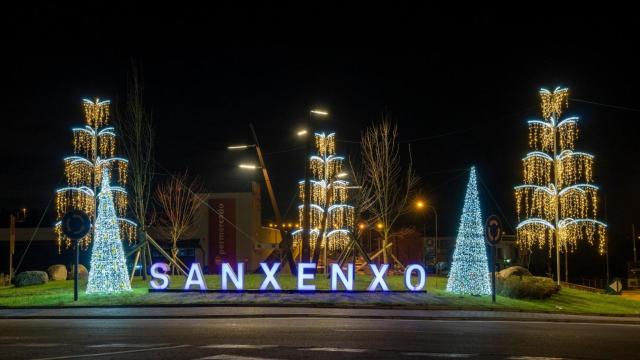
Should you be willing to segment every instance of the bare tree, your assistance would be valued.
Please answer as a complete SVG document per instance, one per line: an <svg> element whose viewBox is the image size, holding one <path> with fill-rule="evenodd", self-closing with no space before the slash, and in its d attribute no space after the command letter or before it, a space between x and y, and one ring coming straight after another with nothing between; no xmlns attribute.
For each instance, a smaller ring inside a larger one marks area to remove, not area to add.
<svg viewBox="0 0 640 360"><path fill-rule="evenodd" d="M151 193L154 169L154 134L152 114L145 108L143 100L144 89L141 71L138 64L132 61L127 84L127 95L124 109L118 116L117 125L121 134L124 138L123 147L129 162L130 182L133 198L130 207L138 223L139 234L138 241L144 241L147 229L153 222L153 213L151 209Z"/></svg>
<svg viewBox="0 0 640 360"><path fill-rule="evenodd" d="M186 172L176 176L171 176L168 180L160 184L156 189L156 198L161 208L161 214L158 218L161 232L171 240L172 244L172 249L171 253L174 261L179 263L177 241L184 237L191 229L196 212L201 201L196 194L202 190L202 183L197 179L189 180Z"/></svg>
<svg viewBox="0 0 640 360"><path fill-rule="evenodd" d="M408 212L408 204L416 189L418 178L413 171L411 153L409 149L409 160L406 171L403 170L401 162L397 125L391 125L389 117L385 115L382 121L367 128L362 135L361 144L361 149L363 168L362 187L363 195L363 203L366 207L366 212L373 216L374 221L383 224L380 230L382 237L382 253L384 263L388 263L390 253L387 247L393 226L400 216Z"/></svg>

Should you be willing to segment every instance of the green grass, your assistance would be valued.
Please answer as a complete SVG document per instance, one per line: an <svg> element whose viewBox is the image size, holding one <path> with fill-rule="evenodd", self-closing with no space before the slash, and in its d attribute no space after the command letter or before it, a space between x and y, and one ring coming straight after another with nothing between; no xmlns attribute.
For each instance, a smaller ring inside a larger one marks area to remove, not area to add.
<svg viewBox="0 0 640 360"><path fill-rule="evenodd" d="M615 296L564 288L556 295L544 300L521 300L498 296L496 305L492 303L490 296L463 296L447 293L444 289L446 282L445 278L430 276L427 282L427 292L413 293L318 293L314 294L258 293L148 293L149 283L135 278L132 292L112 296L83 294L87 282L80 282L80 300L76 303L72 302L73 292L73 281L50 282L44 285L32 286L20 288L10 287L0 288L0 307L70 306L141 305L174 304L180 305L199 304L260 304L279 305L288 304L311 305L364 306L374 305L437 309L445 308L511 310L568 313L607 314L623 314L640 315L640 302ZM257 289L262 281L263 275L251 275L245 276L245 289ZM283 289L296 289L296 278L289 275L282 275L277 278ZM386 280L391 290L404 290L403 280L402 276L388 276ZM371 276L356 275L356 289L363 290L368 286ZM208 289L220 289L219 276L206 276ZM329 281L319 275L315 282L318 289L328 289ZM184 284L184 277L174 276L171 282L171 288L181 288Z"/></svg>

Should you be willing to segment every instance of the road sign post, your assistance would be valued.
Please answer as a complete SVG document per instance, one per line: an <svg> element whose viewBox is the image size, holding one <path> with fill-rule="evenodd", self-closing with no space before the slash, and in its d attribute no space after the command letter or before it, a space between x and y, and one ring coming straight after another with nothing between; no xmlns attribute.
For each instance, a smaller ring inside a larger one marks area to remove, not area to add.
<svg viewBox="0 0 640 360"><path fill-rule="evenodd" d="M76 253L74 271L74 301L78 301L78 274L80 245L78 241L87 235L91 228L91 222L89 217L85 212L78 210L72 210L65 214L61 222L62 230L65 235L74 241Z"/></svg>
<svg viewBox="0 0 640 360"><path fill-rule="evenodd" d="M501 223L499 219L496 215L492 215L486 220L485 234L485 238L487 243L491 248L492 289L492 302L495 303L496 301L496 273L497 265L496 261L497 255L497 245L500 241L503 233Z"/></svg>

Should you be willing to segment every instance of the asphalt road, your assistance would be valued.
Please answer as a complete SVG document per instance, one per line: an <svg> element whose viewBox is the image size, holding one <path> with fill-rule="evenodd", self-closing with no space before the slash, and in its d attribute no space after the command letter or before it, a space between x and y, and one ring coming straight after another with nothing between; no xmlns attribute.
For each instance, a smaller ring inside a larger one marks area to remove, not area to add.
<svg viewBox="0 0 640 360"><path fill-rule="evenodd" d="M577 359L640 359L640 324L611 324L521 321L408 320L340 318L276 318L181 319L0 319L0 359L209 359L383 359L449 358L504 359L568 358Z"/></svg>

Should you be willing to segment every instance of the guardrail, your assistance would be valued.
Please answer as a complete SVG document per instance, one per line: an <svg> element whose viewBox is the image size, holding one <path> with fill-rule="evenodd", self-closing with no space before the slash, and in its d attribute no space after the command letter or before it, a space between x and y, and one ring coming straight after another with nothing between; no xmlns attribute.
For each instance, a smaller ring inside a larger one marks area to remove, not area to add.
<svg viewBox="0 0 640 360"><path fill-rule="evenodd" d="M607 292L603 289L592 287L581 285L564 282L561 282L561 286L570 288L575 289L592 292L595 293L605 293Z"/></svg>

